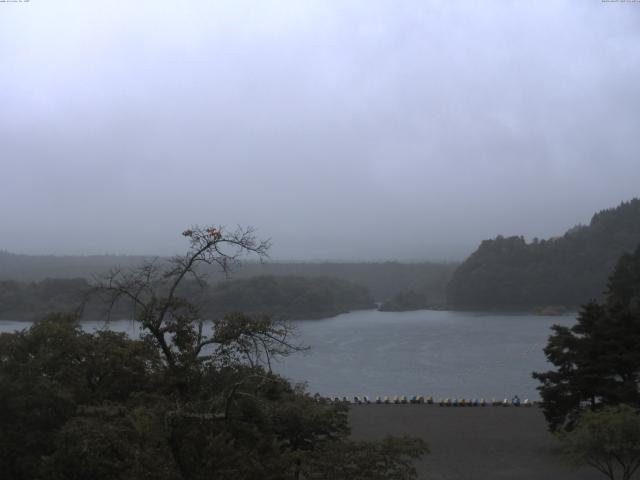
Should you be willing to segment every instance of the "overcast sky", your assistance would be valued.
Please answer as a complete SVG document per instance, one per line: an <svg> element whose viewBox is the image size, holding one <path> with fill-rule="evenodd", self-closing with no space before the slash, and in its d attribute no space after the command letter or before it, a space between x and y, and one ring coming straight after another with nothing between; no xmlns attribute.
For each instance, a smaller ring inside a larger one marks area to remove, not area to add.
<svg viewBox="0 0 640 480"><path fill-rule="evenodd" d="M21 253L177 253L185 247L180 231L193 224L252 225L273 241L273 259L462 259L482 240L499 234L550 237L589 219L594 212L640 195L640 4L589 0L561 1L241 1L94 1L32 0L28 3L0 3L0 249Z"/></svg>

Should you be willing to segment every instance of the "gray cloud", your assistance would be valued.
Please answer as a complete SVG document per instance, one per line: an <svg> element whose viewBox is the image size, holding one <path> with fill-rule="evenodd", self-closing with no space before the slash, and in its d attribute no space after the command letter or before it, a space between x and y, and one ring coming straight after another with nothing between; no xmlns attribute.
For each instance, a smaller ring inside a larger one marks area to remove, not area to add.
<svg viewBox="0 0 640 480"><path fill-rule="evenodd" d="M549 2L234 1L222 2L37 2L0 5L0 248L24 253L170 253L181 249L181 228L195 223L252 224L274 241L274 258L433 259L464 257L481 239L503 234L546 237L588 220L593 212L637 195L640 182L640 8L637 4L565 1Z"/></svg>

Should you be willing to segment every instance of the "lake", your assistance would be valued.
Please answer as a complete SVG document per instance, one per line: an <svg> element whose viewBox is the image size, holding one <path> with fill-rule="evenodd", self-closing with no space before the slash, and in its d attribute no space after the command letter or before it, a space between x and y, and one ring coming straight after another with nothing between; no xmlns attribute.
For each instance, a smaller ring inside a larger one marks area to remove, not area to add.
<svg viewBox="0 0 640 480"><path fill-rule="evenodd" d="M533 315L443 311L381 312L374 310L352 312L328 319L290 322L297 328L299 342L310 347L309 351L295 354L274 364L274 370L296 382L307 381L309 391L328 396L379 395L432 395L436 397L464 397L505 398L518 394L521 398L537 399L536 381L531 378L531 372L549 369L543 350L553 324L569 326L575 323L575 316L549 317ZM116 321L110 325L115 330L135 333L136 327L129 321ZM0 321L0 331L12 331L29 326L22 322ZM89 331L103 327L103 322L83 322L83 327Z"/></svg>

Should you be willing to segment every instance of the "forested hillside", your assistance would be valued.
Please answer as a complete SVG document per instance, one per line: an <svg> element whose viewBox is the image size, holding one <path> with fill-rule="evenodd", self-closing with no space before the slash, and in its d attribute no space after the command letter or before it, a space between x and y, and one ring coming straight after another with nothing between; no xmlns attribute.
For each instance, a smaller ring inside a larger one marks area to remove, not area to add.
<svg viewBox="0 0 640 480"><path fill-rule="evenodd" d="M605 291L607 278L621 255L634 250L640 243L640 199L635 199L595 214L588 226L577 226L567 231L562 237L528 242L522 237L498 237L493 240L485 240L473 254L456 269L447 289L448 304L453 308L504 309L529 309L552 305L557 306L576 307L591 299L600 299Z"/></svg>

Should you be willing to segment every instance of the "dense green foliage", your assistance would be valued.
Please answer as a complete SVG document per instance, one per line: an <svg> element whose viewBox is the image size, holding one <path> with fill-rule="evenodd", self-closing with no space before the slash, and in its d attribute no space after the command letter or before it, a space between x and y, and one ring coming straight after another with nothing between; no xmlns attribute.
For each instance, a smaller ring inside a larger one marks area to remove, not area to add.
<svg viewBox="0 0 640 480"><path fill-rule="evenodd" d="M343 280L321 277L308 278L291 276L260 276L251 278L230 281L216 284L206 294L204 310L207 315L217 315L237 311L252 313L266 314L282 318L297 319L331 317L351 310L373 308L373 302L366 288Z"/></svg>
<svg viewBox="0 0 640 480"><path fill-rule="evenodd" d="M581 415L574 429L569 432L562 432L559 437L563 445L563 452L568 459L578 465L586 464L592 466L610 479L630 480L640 466L640 416L638 412L624 405L619 407L608 407L597 412L587 411Z"/></svg>
<svg viewBox="0 0 640 480"><path fill-rule="evenodd" d="M633 255L627 254L621 257L610 279L606 299L603 303L590 302L583 307L574 326L570 328L556 325L545 349L546 357L557 369L542 373L534 373L534 377L543 382L539 388L543 401L544 414L552 429L571 428L579 415L586 407L595 410L606 406L624 404L640 408L640 246Z"/></svg>
<svg viewBox="0 0 640 480"><path fill-rule="evenodd" d="M328 478L412 478L412 460L425 452L424 443L409 439L389 439L392 449L380 448L386 444L352 442L348 438L347 405L321 403L260 367L252 367L222 359L229 351L219 350L219 362L206 361L181 369L187 380L177 379L160 353L150 340L132 340L119 333L104 331L91 334L83 332L72 318L56 315L19 333L0 335L0 471L6 480L30 479L247 479L323 478L324 472L330 472ZM376 470L375 464L383 460L387 468L406 473L386 476L351 475L351 469L362 466L362 472ZM238 330L219 344L230 348ZM244 328L254 328L252 321L247 320Z"/></svg>
<svg viewBox="0 0 640 480"><path fill-rule="evenodd" d="M159 356L144 343L130 341L122 334L103 332L92 335L84 334L70 316L53 315L47 321L34 325L29 331L0 335L0 425L0 469L7 478L41 478L56 469L52 464L57 444L65 448L74 448L68 443L60 441L59 435L67 423L76 416L81 421L80 409L127 402L134 392L139 395L150 395L156 388L153 374L161 362ZM94 454L98 454L103 445L96 444Z"/></svg>
<svg viewBox="0 0 640 480"><path fill-rule="evenodd" d="M494 240L483 241L479 248L457 268L448 286L448 300L450 305L457 308L500 309L528 309L552 305L575 307L590 299L601 299L607 279L620 255L633 250L640 242L640 199L634 199L613 209L601 211L593 216L589 226L579 226L567 231L563 237L546 240L536 240L528 244L523 237L498 237Z"/></svg>
<svg viewBox="0 0 640 480"><path fill-rule="evenodd" d="M205 322L197 307L180 295L193 290L198 278L197 264L216 264L226 270L244 252L262 256L269 244L255 240L249 228L228 234L220 228L192 228L182 234L189 239L188 252L161 263L148 263L129 271L113 271L96 285L93 293L113 309L121 300L134 308L133 316L143 332L139 340L108 331L93 333L83 332L72 315L55 315L22 332L0 335L0 470L7 480L69 479L240 480L374 479L379 478L408 480L416 477L412 461L426 452L426 445L419 439L389 438L382 443L350 441L346 405L316 399L271 372L271 358L296 352L288 325L263 316L254 317L240 313ZM189 277L195 282L185 286Z"/></svg>

